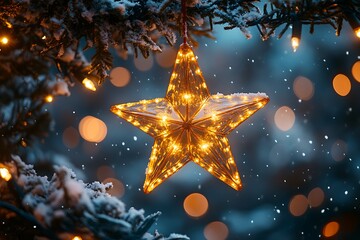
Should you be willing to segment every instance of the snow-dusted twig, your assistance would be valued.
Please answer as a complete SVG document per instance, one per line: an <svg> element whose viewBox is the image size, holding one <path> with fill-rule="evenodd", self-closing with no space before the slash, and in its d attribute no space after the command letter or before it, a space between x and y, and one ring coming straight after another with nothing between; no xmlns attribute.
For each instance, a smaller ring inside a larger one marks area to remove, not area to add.
<svg viewBox="0 0 360 240"><path fill-rule="evenodd" d="M2 199L8 199L15 194L14 191L10 191L0 196L0 208L4 208L16 213L18 217L20 217L38 227L32 231L34 235L41 235L55 239L68 239L68 234L78 235L85 239L91 238L100 239L121 239L125 240L140 239L157 240L174 239L190 239L185 236L179 235L171 235L167 238L156 233L153 235L147 232L155 222L159 216L160 212L144 217L144 210L137 210L131 207L127 212L124 203L106 193L106 190L112 187L111 183L105 185L96 181L88 184L76 179L75 174L69 169L65 167L56 167L53 177L48 181L47 177L38 176L31 165L27 165L17 156L12 156L12 161L6 164L6 166L12 174L12 181L20 188L24 195L19 206L15 206L6 202Z"/></svg>

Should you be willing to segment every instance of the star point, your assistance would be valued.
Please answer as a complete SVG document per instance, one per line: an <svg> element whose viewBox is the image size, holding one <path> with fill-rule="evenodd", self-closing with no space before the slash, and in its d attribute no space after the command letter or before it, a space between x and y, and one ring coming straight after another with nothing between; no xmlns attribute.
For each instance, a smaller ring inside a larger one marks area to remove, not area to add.
<svg viewBox="0 0 360 240"><path fill-rule="evenodd" d="M242 186L240 178L227 136L234 129L258 110L266 105L269 99L265 94L254 94L210 95L194 54L189 45L182 44L178 53L173 71L165 98L158 98L151 100L144 100L139 102L115 105L110 108L112 112L131 123L154 138L154 144L146 172L146 177L143 188L145 193L149 193L190 161L195 162L214 176L236 190L240 190Z"/></svg>

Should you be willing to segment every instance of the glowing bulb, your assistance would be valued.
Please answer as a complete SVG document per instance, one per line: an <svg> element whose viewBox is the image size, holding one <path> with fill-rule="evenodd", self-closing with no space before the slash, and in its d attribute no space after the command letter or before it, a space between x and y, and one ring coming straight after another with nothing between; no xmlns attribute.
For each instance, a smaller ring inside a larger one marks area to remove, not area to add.
<svg viewBox="0 0 360 240"><path fill-rule="evenodd" d="M291 41L292 43L293 50L295 53L298 48L300 44L300 39L297 37L292 37Z"/></svg>
<svg viewBox="0 0 360 240"><path fill-rule="evenodd" d="M191 94L184 94L183 97L185 100L190 100L191 98Z"/></svg>
<svg viewBox="0 0 360 240"><path fill-rule="evenodd" d="M75 237L71 239L73 240L81 240L83 239L79 236L75 236Z"/></svg>
<svg viewBox="0 0 360 240"><path fill-rule="evenodd" d="M179 149L179 145L175 144L173 144L173 150L175 150L175 151Z"/></svg>
<svg viewBox="0 0 360 240"><path fill-rule="evenodd" d="M201 146L202 149L205 150L209 147L209 144L207 143L203 143Z"/></svg>
<svg viewBox="0 0 360 240"><path fill-rule="evenodd" d="M359 27L354 30L355 34L359 39L360 37L360 27Z"/></svg>
<svg viewBox="0 0 360 240"><path fill-rule="evenodd" d="M82 82L83 85L88 89L92 91L96 91L97 90L94 83L93 82L93 81L87 78L85 78Z"/></svg>
<svg viewBox="0 0 360 240"><path fill-rule="evenodd" d="M45 101L49 103L53 102L54 99L52 95L48 95L45 97Z"/></svg>
<svg viewBox="0 0 360 240"><path fill-rule="evenodd" d="M5 181L9 181L12 177L9 171L7 170L9 169L4 168L0 168L0 177L4 179Z"/></svg>
<svg viewBox="0 0 360 240"><path fill-rule="evenodd" d="M7 45L9 43L9 39L8 38L4 36L4 37L1 38L0 41L3 45Z"/></svg>
<svg viewBox="0 0 360 240"><path fill-rule="evenodd" d="M12 24L10 22L6 21L5 22L5 23L8 28L12 28Z"/></svg>

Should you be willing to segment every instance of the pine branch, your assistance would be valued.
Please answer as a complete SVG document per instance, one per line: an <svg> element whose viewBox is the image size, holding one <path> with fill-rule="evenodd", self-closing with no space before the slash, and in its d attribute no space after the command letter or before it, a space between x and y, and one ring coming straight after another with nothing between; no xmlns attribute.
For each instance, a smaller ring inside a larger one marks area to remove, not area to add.
<svg viewBox="0 0 360 240"><path fill-rule="evenodd" d="M159 216L160 212L144 217L144 210L136 210L131 208L126 212L124 203L106 193L107 189L112 188L111 184L102 184L98 182L86 184L76 178L75 174L69 169L64 167L59 167L55 168L55 173L50 181L45 177L38 176L31 165L26 165L18 156L12 156L12 162L6 164L7 169L11 170L12 176L12 180L24 194L21 205L16 206L3 201L12 198L8 196L9 194L13 197L18 193L11 191L5 192L0 197L0 208L5 208L17 214L17 216L26 220L37 226L37 231L33 233L39 236L46 236L52 239L60 238L64 234L80 235L84 239L90 238L114 240L121 239L126 240L143 239L145 235L148 240L157 239L190 239L185 236L178 235L174 235L167 238L163 237L157 233L154 235L147 233ZM11 220L5 219L5 226Z"/></svg>
<svg viewBox="0 0 360 240"><path fill-rule="evenodd" d="M176 41L176 34L180 34L181 15L180 1L156 0L121 0L117 1L109 0L48 1L44 0L21 0L17 1L7 1L0 6L0 30L12 36L15 41L13 46L9 46L10 49L23 49L31 51L37 56L47 59L52 59L56 62L62 59L67 52L74 52L76 56L82 53L82 48L94 48L96 51L90 64L90 72L96 75L99 83L103 82L112 66L111 48L127 49L131 46L136 54L139 50L143 56L147 57L151 51L161 51L159 43L162 36L172 46ZM283 35L288 28L296 22L311 25L311 33L315 30L315 25L329 25L335 29L337 35L341 32L343 20L347 20L354 29L360 26L360 11L359 2L355 0L328 0L316 1L312 0L286 1L277 0L265 1L243 0L204 0L200 2L195 0L188 0L187 8L188 14L189 34L195 36L204 35L207 21L212 25L214 19L214 24L223 24L225 29L239 28L247 38L251 37L249 27L256 27L259 31L262 38L267 39L279 28L284 28L279 37ZM74 69L65 70L63 65L63 72L71 72L63 78L82 80L88 73L81 70L81 74L73 74ZM81 66L85 69L88 65L85 61ZM68 58L66 63L70 63L74 59ZM191 38L196 46L195 38ZM204 36L212 36L208 34Z"/></svg>
<svg viewBox="0 0 360 240"><path fill-rule="evenodd" d="M51 239L57 240L58 239L56 235L55 235L50 231L44 228L43 227L33 216L17 208L13 205L6 202L0 201L0 208L3 208L15 213L20 217L31 223L32 225L36 226L43 235L50 238Z"/></svg>

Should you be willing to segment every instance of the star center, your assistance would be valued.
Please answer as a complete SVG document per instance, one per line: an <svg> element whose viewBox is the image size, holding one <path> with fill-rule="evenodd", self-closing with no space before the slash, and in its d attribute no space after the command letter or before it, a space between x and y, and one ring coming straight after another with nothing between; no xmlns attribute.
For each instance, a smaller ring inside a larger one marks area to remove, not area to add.
<svg viewBox="0 0 360 240"><path fill-rule="evenodd" d="M182 128L186 130L190 130L190 129L192 125L191 121L185 121L187 122L183 122L182 127Z"/></svg>

